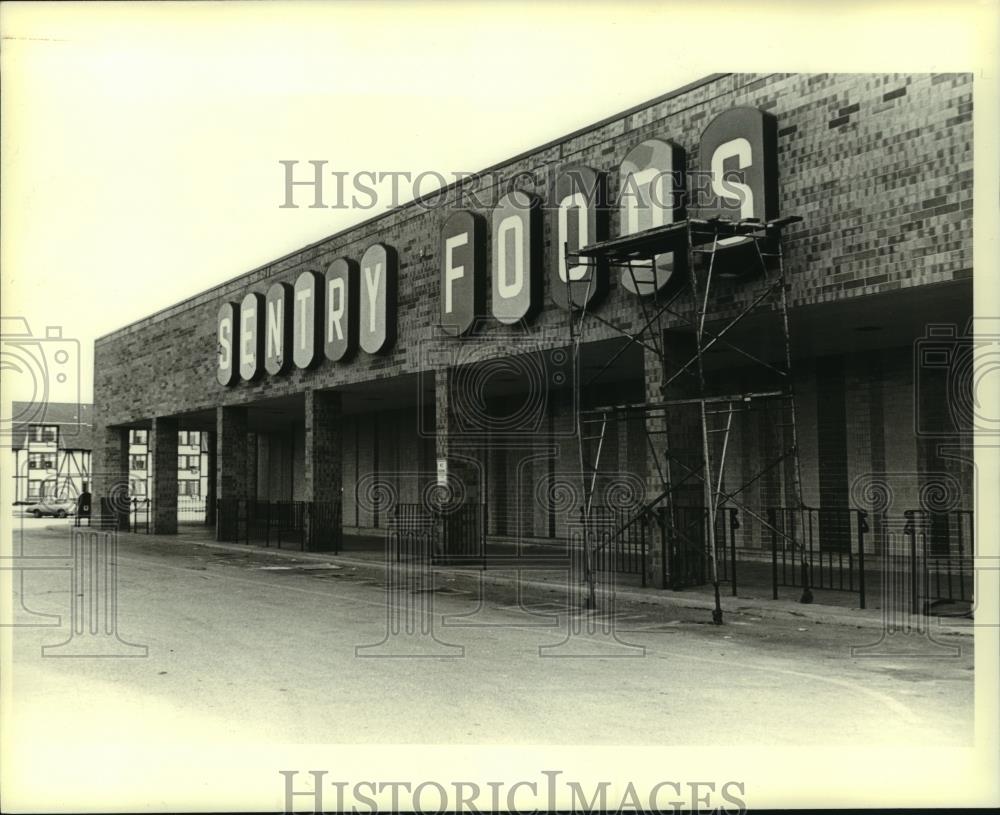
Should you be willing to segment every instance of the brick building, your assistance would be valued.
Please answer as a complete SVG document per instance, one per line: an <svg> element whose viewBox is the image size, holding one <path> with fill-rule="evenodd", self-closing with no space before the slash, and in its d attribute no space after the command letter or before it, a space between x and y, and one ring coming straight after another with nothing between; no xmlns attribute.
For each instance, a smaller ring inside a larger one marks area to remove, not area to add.
<svg viewBox="0 0 1000 815"><path fill-rule="evenodd" d="M587 244L626 234L623 161L635 146L655 139L673 145L691 179L718 172L699 153L699 142L719 115L740 107L762 111L776 145L776 164L767 194L771 211L802 218L782 229L802 504L822 509L875 509L887 515L923 508L938 489L944 510L972 510L971 418L960 410L970 380L960 361L972 308L972 75L712 75L494 167L480 177L449 187L434 201L400 206L99 339L95 351L95 495L107 498L128 482L129 431L148 432L154 530L176 530L178 431L198 431L205 440L209 511L229 500L332 506L349 547L352 534L383 530L400 504L420 504L439 477L460 481L465 501L481 505L487 538L535 541L564 537L583 496L574 420L580 408L654 400L665 375L647 344L627 341L620 332L639 329L651 298L637 296L617 268L594 267L597 291L582 340L579 371L565 368L565 353L572 345L570 312L557 284L561 243ZM722 475L754 507L791 505L789 463L756 478L751 473L786 433L781 425L747 413L734 421ZM538 289L529 308L506 313L499 305L498 252L522 251L521 243L494 244L502 196L515 189L541 200L538 222L517 235L535 235L525 267ZM657 501L646 429L635 415L602 430L601 478L643 492L640 503ZM344 281L338 295L329 287L325 309L358 310L360 349L330 347L334 324L319 313L306 340L319 361L277 353L264 340L295 342L282 332L307 320L300 302L317 302L332 277ZM606 187L606 216L574 222L555 198L563 169L589 167ZM285 323L253 322L243 359L221 360L244 340L240 315L253 308ZM472 324L443 320L446 291L473 304ZM738 279L706 312L715 323L744 300ZM736 360L723 358L716 376L738 390L751 387ZM745 522L738 544L749 549L766 545L765 534ZM685 343L668 314L664 348ZM757 346L765 356L778 335L761 327ZM703 216L689 180L687 216ZM454 215L471 212L467 233L456 231ZM249 359L257 366L244 377L236 369ZM323 547L315 528L304 544Z"/></svg>

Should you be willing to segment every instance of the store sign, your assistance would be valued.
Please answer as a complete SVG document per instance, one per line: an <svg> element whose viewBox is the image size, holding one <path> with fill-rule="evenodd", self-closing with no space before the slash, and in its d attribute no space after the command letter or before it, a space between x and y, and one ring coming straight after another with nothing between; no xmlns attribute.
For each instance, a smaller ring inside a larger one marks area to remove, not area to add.
<svg viewBox="0 0 1000 815"><path fill-rule="evenodd" d="M274 375L286 372L291 364L292 330L292 286L286 283L275 283L269 289L265 298L265 369L268 374Z"/></svg>
<svg viewBox="0 0 1000 815"><path fill-rule="evenodd" d="M368 353L382 353L391 347L396 338L397 262L395 250L383 244L375 244L365 252L360 265L347 259L334 260L325 274L309 270L300 274L294 284L274 283L265 294L250 291L240 303L224 303L217 314L217 381L222 385L234 385L238 380L253 381L265 370L272 375L284 374L292 367L307 369L317 366L325 358L334 361L346 360L359 346Z"/></svg>
<svg viewBox="0 0 1000 815"><path fill-rule="evenodd" d="M326 297L326 315L324 352L327 359L335 362L344 361L354 354L358 346L359 304L359 268L356 262L346 258L338 258L331 263L325 275Z"/></svg>
<svg viewBox="0 0 1000 815"><path fill-rule="evenodd" d="M249 293L243 298L239 310L239 368L241 380L248 381L256 379L263 369L264 321L264 295L257 293Z"/></svg>
<svg viewBox="0 0 1000 815"><path fill-rule="evenodd" d="M375 244L365 252L360 263L359 326L359 344L362 350L370 354L384 353L394 344L396 334L397 276L397 262L395 250L383 244Z"/></svg>
<svg viewBox="0 0 1000 815"><path fill-rule="evenodd" d="M607 239L607 213L605 197L605 175L585 166L576 165L563 168L555 180L554 199L555 218L550 281L551 296L555 303L564 309L577 308L590 304L604 295L607 288L607 263L579 262L567 261L566 252L575 252L586 245Z"/></svg>
<svg viewBox="0 0 1000 815"><path fill-rule="evenodd" d="M228 386L234 384L238 377L237 347L234 335L238 321L239 304L226 302L220 307L217 317L217 341L218 345L217 380L221 385Z"/></svg>
<svg viewBox="0 0 1000 815"><path fill-rule="evenodd" d="M344 257L333 261L324 274L307 270L293 284L275 282L265 293L248 292L241 303L223 303L217 315L218 382L224 386L257 378L265 370L272 375L315 367L323 361L344 362L359 348L369 354L385 353L396 343L398 262L394 248L378 242L365 251L359 263ZM695 175L686 182L686 152L672 141L651 137L632 147L620 161L617 204L620 236L632 235L685 219L686 188L695 190L698 218L769 221L778 217L777 120L773 115L751 107L736 107L713 118L700 137ZM489 264L485 218L469 209L453 212L441 226L439 253L439 326L454 338L468 334L484 311L488 287L493 318L509 326L533 317L541 307L544 282L542 264L543 240L541 198L515 188L502 197L490 215ZM593 305L608 291L608 263L565 256L608 237L609 215L605 173L577 163L559 169L547 203L553 219L549 222L548 295L558 307L570 310ZM669 252L620 272L621 288L639 297L651 296L686 277L687 252ZM738 236L723 239L713 265L721 276L739 277L760 265L749 262L748 253L756 252L752 239Z"/></svg>
<svg viewBox="0 0 1000 815"><path fill-rule="evenodd" d="M685 216L684 207L684 179L686 172L685 150L672 142L659 139L649 139L633 147L624 158L619 168L620 190L618 198L619 206L620 234L626 236L682 220ZM621 270L621 285L630 292L642 296L649 296L662 289L686 260L686 253L667 252L656 256L653 261L636 264Z"/></svg>
<svg viewBox="0 0 1000 815"><path fill-rule="evenodd" d="M461 210L449 216L442 227L440 241L441 273L440 328L449 336L458 336L467 332L472 326L476 318L485 312L486 241L484 221L482 217L468 210Z"/></svg>
<svg viewBox="0 0 1000 815"><path fill-rule="evenodd" d="M513 190L502 197L492 212L492 315L502 324L515 324L532 317L540 309L542 298L541 248L542 244L541 199L524 191Z"/></svg>
<svg viewBox="0 0 1000 815"><path fill-rule="evenodd" d="M307 271L299 275L294 286L294 305L293 358L296 368L307 369L318 364L321 359L323 350L324 278L319 272Z"/></svg>
<svg viewBox="0 0 1000 815"><path fill-rule="evenodd" d="M714 217L732 220L755 218L765 222L778 217L777 156L777 118L756 108L739 107L724 112L713 119L703 132L699 147L699 169L710 178L706 201L700 208L700 217L708 219ZM750 244L751 238L733 237L720 241L720 246L731 247Z"/></svg>

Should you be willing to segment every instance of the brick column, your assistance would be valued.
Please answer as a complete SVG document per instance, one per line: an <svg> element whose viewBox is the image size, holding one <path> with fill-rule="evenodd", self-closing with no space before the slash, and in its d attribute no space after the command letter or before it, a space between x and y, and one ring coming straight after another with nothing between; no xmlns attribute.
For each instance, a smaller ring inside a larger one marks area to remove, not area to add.
<svg viewBox="0 0 1000 815"><path fill-rule="evenodd" d="M648 434L649 441L644 444L646 461L645 474L647 503L656 501L664 487L662 479L666 477L664 446L666 438L663 432L666 426L662 409L646 416L644 434ZM647 569L656 588L664 588L666 583L666 566L664 562L664 529L656 522L649 524L650 540ZM648 349L643 349L644 365L645 400L647 404L662 402L665 398L662 389L664 381L663 363L659 356ZM662 499L656 506L656 511L662 513L666 505Z"/></svg>
<svg viewBox="0 0 1000 815"><path fill-rule="evenodd" d="M204 447L205 453L206 478L205 495L205 524L214 525L216 521L217 440L215 432L202 432L206 440Z"/></svg>
<svg viewBox="0 0 1000 815"><path fill-rule="evenodd" d="M341 394L337 392L307 390L305 394L304 498L307 503L305 538L307 549L340 551L342 532L342 504L343 444Z"/></svg>
<svg viewBox="0 0 1000 815"><path fill-rule="evenodd" d="M705 504L703 482L689 472L701 473L703 462L700 410L696 404L675 405L655 411L654 418L646 418L655 455L647 448L647 494L650 501L656 500L665 489L660 475L672 485L671 499L678 514L678 524L689 528L695 512ZM666 331L663 337L663 359L648 349L644 349L646 403L697 397L699 392L696 363L692 364L668 384L668 380L693 358L695 348L693 335ZM651 572L655 585L662 588L664 582L670 580L669 563L663 564L664 547L661 528L655 526L656 540L651 550ZM656 505L665 513L669 504L665 497ZM683 546L689 554L696 541L688 539ZM668 460L665 454L668 443L672 454Z"/></svg>
<svg viewBox="0 0 1000 815"><path fill-rule="evenodd" d="M118 527L124 530L128 529L129 495L128 466L129 428L95 425L93 435L91 478L92 507L93 523L97 523L97 518L102 517L104 508L119 519Z"/></svg>
<svg viewBox="0 0 1000 815"><path fill-rule="evenodd" d="M435 370L435 458L447 461L448 484L451 490L444 498L444 502L451 505L448 513L441 520L440 535L446 552L472 553L479 550L484 544L483 505L486 497L483 492L484 468L477 455L477 446L482 446L482 441L474 441L466 437L455 408L462 401L457 398L456 387L460 387L451 369Z"/></svg>
<svg viewBox="0 0 1000 815"><path fill-rule="evenodd" d="M155 534L177 534L178 482L177 463L178 449L178 422L175 418L154 417L149 435L149 467L152 481L151 532Z"/></svg>
<svg viewBox="0 0 1000 815"><path fill-rule="evenodd" d="M257 500L258 496L258 433L246 433L246 484L247 498L251 500Z"/></svg>
<svg viewBox="0 0 1000 815"><path fill-rule="evenodd" d="M217 407L216 414L215 499L217 508L216 521L216 540L235 540L237 511L235 501L247 499L248 493L246 458L247 409L243 407Z"/></svg>
<svg viewBox="0 0 1000 815"><path fill-rule="evenodd" d="M456 479L461 483L466 502L480 502L482 474L474 461L468 460L475 458L476 445L482 443L463 438L463 429L455 412L455 404L461 400L455 398L456 379L450 369L440 369L435 372L435 449L437 459L447 459L449 481Z"/></svg>

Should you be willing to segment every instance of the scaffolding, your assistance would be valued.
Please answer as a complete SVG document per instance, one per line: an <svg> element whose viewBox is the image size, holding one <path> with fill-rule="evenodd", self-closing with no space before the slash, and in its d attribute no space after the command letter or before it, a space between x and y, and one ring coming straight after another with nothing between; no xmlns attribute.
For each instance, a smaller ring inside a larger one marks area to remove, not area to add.
<svg viewBox="0 0 1000 815"><path fill-rule="evenodd" d="M803 579L802 602L811 602L806 548L796 540L796 530L779 529L744 500L746 489L785 464L784 493L792 507L803 507L783 243L783 229L803 219L790 216L774 220L686 219L625 236L591 244L574 251L564 245L565 268L585 266L588 272L566 284L570 337L577 389L575 426L583 497L584 541L583 570L588 589L587 607L596 608L594 562L601 547L609 545L609 537L593 534L592 511L607 428L611 422L640 418L657 487L639 510L639 514L656 513L670 539L688 547L698 547L687 510L698 509L705 521L699 534L708 556L715 599L713 623L723 623L715 523L723 509L737 507L781 538L800 556ZM582 395L633 343L641 346L658 360L662 380L659 397L637 404L584 407ZM755 410L782 433L782 448L734 485L723 480L735 415ZM626 330L599 316L589 305L596 275L614 269L625 270L642 311L639 330ZM580 358L588 320L594 320L629 340L585 383ZM767 372L768 388L746 386L721 390L708 381L706 359L723 350L743 364L745 371ZM751 317L765 321L782 340L778 351L762 352L739 331ZM676 443L680 413L694 410L701 437L694 449ZM672 252L674 268L669 282L657 290L657 258ZM702 507L683 506L682 493L696 487ZM676 360L667 342L668 329L686 349ZM717 260L722 251L729 262L736 255L740 260L739 272ZM721 304L718 290L729 287L729 306Z"/></svg>

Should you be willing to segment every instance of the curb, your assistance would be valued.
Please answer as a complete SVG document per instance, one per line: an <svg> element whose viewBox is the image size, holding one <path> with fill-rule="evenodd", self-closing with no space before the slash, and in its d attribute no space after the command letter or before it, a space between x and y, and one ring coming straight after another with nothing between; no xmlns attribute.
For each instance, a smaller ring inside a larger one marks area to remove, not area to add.
<svg viewBox="0 0 1000 815"><path fill-rule="evenodd" d="M788 622L800 621L867 629L885 629L882 610L849 609L821 604L800 604L794 601L759 600L755 598L726 597L721 601L724 615L749 615ZM284 558L313 561L325 561L385 573L384 558L358 558L342 554L298 551L227 543L194 538L172 538L188 544L237 552L268 553ZM651 603L665 608L678 607L710 611L714 609L713 597L662 591L654 588L641 589L630 587L616 587L615 595L629 602ZM483 583L501 586L519 585L539 589L551 590L555 587L566 586L565 581L515 577L515 569L477 570L439 566L436 571L479 580ZM927 627L943 635L974 637L975 627L972 620L965 618L938 618Z"/></svg>

